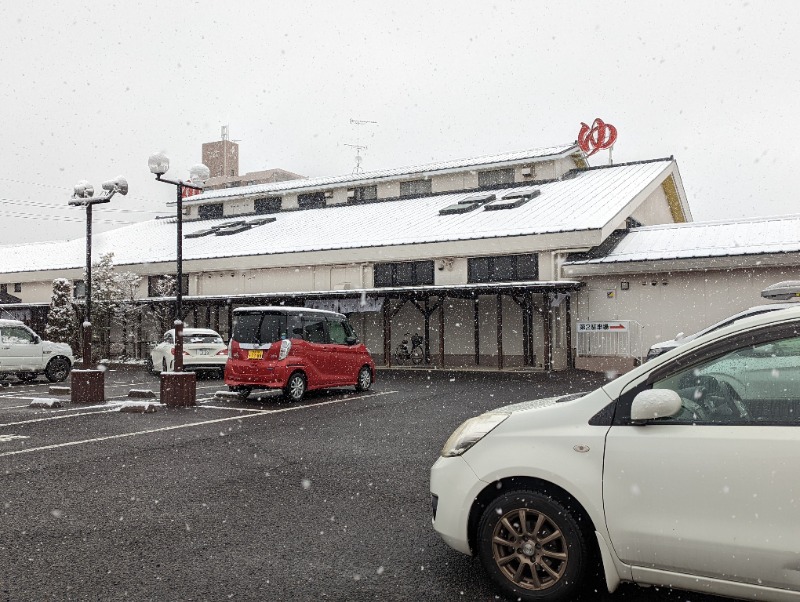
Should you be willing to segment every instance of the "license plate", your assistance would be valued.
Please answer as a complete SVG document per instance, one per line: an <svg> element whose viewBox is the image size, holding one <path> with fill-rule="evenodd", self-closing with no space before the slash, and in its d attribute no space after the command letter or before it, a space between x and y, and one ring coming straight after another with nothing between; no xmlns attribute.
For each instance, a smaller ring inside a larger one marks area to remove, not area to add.
<svg viewBox="0 0 800 602"><path fill-rule="evenodd" d="M263 350L248 350L248 359L255 359L259 360L263 358Z"/></svg>
<svg viewBox="0 0 800 602"><path fill-rule="evenodd" d="M210 355L210 350L206 349L198 349L197 352L198 355Z"/></svg>

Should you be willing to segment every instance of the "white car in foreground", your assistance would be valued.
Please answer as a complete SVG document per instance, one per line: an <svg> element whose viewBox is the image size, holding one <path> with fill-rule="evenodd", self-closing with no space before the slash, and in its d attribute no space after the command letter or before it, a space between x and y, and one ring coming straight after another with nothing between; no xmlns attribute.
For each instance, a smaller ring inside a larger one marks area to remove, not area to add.
<svg viewBox="0 0 800 602"><path fill-rule="evenodd" d="M183 328L183 365L185 370L207 370L224 371L228 350L220 334L213 330L204 328ZM161 342L151 350L147 369L155 373L171 371L174 369L175 340L175 331L173 329L166 332Z"/></svg>
<svg viewBox="0 0 800 602"><path fill-rule="evenodd" d="M739 598L778 601L800 600L800 306L747 318L686 343L588 394L540 400L498 409L466 421L451 436L430 472L434 528L451 547L466 554L477 554L491 579L513 600L570 600L598 558L610 592L622 581L677 588Z"/></svg>

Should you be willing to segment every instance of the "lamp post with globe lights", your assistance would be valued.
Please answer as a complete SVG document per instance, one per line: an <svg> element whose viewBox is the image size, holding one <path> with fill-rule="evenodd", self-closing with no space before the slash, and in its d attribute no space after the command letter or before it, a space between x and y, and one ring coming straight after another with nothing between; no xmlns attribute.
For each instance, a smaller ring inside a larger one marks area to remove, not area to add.
<svg viewBox="0 0 800 602"><path fill-rule="evenodd" d="M169 158L162 152L152 154L148 161L149 168L158 181L176 186L176 211L177 233L176 264L175 342L173 373L161 373L161 400L164 404L183 407L196 405L196 374L183 372L183 331L182 304L183 286L182 259L183 235L182 231L183 199L185 189L202 192L204 183L209 177L210 169L201 163L191 167L189 181L173 180L163 177L169 169Z"/></svg>
<svg viewBox="0 0 800 602"><path fill-rule="evenodd" d="M86 215L86 236L85 313L83 325L83 369L73 371L71 377L71 402L76 403L95 403L104 402L104 372L91 369L92 357L91 343L92 339L91 313L92 305L92 276L91 272L92 264L92 209L94 205L108 203L114 195L118 193L124 195L128 193L128 183L124 177L120 176L115 179L102 183L103 193L100 197L94 197L94 187L84 180L75 185L72 198L69 202L70 206L85 207Z"/></svg>

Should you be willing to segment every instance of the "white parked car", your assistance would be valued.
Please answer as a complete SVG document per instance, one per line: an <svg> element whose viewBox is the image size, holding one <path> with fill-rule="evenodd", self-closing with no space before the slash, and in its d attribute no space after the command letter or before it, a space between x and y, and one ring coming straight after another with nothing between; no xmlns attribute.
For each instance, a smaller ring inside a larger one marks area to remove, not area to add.
<svg viewBox="0 0 800 602"><path fill-rule="evenodd" d="M224 371L228 350L220 334L213 330L204 328L183 328L183 365L185 370L207 370ZM148 370L155 373L170 371L174 369L175 333L173 329L166 332L161 342L151 350L148 365Z"/></svg>
<svg viewBox="0 0 800 602"><path fill-rule="evenodd" d="M52 382L60 382L65 380L69 375L73 365L74 359L71 347L67 344L44 341L21 321L14 320L0 319L0 379L5 378L10 375L14 375L21 380L26 381L35 379L37 375L43 374Z"/></svg>
<svg viewBox="0 0 800 602"><path fill-rule="evenodd" d="M434 528L450 546L466 554L476 554L495 583L514 601L570 600L595 561L601 563L610 592L622 581L690 590L731 597L777 601L800 601L800 306L746 318L680 346L589 393L534 401L498 409L468 420L453 433L430 472Z"/></svg>

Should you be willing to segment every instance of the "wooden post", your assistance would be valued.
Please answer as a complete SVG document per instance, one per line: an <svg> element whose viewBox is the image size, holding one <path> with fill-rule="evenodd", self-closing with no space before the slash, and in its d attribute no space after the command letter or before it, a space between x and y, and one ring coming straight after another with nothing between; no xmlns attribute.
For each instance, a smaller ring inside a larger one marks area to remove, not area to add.
<svg viewBox="0 0 800 602"><path fill-rule="evenodd" d="M442 369L445 367L445 336L444 332L445 326L445 296L440 297L439 320L439 343L440 365Z"/></svg>
<svg viewBox="0 0 800 602"><path fill-rule="evenodd" d="M476 366L480 366L480 322L479 303L479 299L476 295L473 302L474 316L474 357Z"/></svg>
<svg viewBox="0 0 800 602"><path fill-rule="evenodd" d="M503 354L502 309L502 295L498 293L497 298L496 316L497 338L498 369L503 370Z"/></svg>

